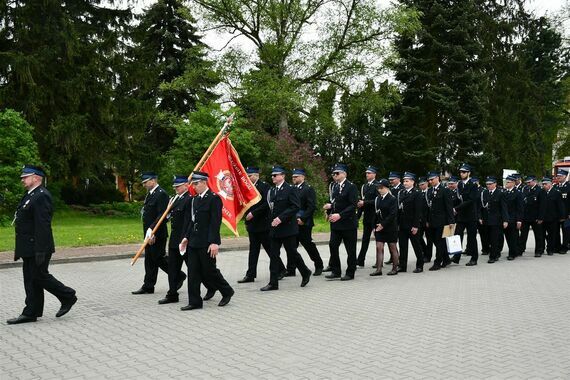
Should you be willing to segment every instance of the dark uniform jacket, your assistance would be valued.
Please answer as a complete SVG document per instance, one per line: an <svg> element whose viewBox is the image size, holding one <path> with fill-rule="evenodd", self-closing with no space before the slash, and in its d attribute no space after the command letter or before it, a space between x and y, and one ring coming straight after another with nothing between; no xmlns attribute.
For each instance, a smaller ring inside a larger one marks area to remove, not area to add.
<svg viewBox="0 0 570 380"><path fill-rule="evenodd" d="M565 218L565 213L564 206L561 193L556 189L552 188L550 191L546 192L546 204L544 220L546 222L552 222L561 220Z"/></svg>
<svg viewBox="0 0 570 380"><path fill-rule="evenodd" d="M394 196L389 192L383 197L379 194L375 200L375 214L376 218L375 223L383 226L383 232L390 232L397 231L398 227L398 202L395 196Z"/></svg>
<svg viewBox="0 0 570 380"><path fill-rule="evenodd" d="M399 194L399 211L398 218L400 229L410 230L412 227L419 228L423 210L423 204L425 201L422 192L413 188L409 190L404 189Z"/></svg>
<svg viewBox="0 0 570 380"><path fill-rule="evenodd" d="M147 229L151 227L164 213L169 203L169 195L158 185L152 193L148 193L145 198L144 205L142 209L143 231L143 235L146 234ZM156 231L155 236L158 238L166 238L168 234L166 223L162 223L158 230Z"/></svg>
<svg viewBox="0 0 570 380"><path fill-rule="evenodd" d="M478 219L478 203L479 193L477 184L470 179L467 183L459 182L457 192L458 198L460 202L455 208L457 213L456 218L457 222L461 222L465 223L477 221Z"/></svg>
<svg viewBox="0 0 570 380"><path fill-rule="evenodd" d="M363 224L368 225L374 225L375 219L375 215L374 204L376 197L378 194L374 183L367 183L361 186L361 200L363 200L363 205L358 211L358 217L363 216Z"/></svg>
<svg viewBox="0 0 570 380"><path fill-rule="evenodd" d="M404 188L401 182L397 186L390 188L390 191L393 196L397 197L398 193L404 189Z"/></svg>
<svg viewBox="0 0 570 380"><path fill-rule="evenodd" d="M443 226L455 223L453 212L451 191L444 187L441 183L436 187L430 187L427 192L426 197L429 208L428 215L428 221L430 228L443 227Z"/></svg>
<svg viewBox="0 0 570 380"><path fill-rule="evenodd" d="M564 206L564 212L565 218L570 218L570 181L567 181L562 184L558 184L554 187L560 191Z"/></svg>
<svg viewBox="0 0 570 380"><path fill-rule="evenodd" d="M313 216L315 212L316 208L316 192L308 183L304 182L297 186L296 186L298 190L300 199L300 208L297 213L296 217L301 219L304 224L303 225L307 227L311 227L315 225L314 224Z"/></svg>
<svg viewBox="0 0 570 380"><path fill-rule="evenodd" d="M30 192L25 194L18 205L15 215L15 236L16 240L15 249L15 260L25 257L34 257L36 253L50 254L55 252L55 248L51 225L53 210L51 194L43 186L39 186Z"/></svg>
<svg viewBox="0 0 570 380"><path fill-rule="evenodd" d="M427 189L425 192L421 190L418 190L419 193L422 200L421 223L424 228L428 220L428 216L429 208L426 195L427 195Z"/></svg>
<svg viewBox="0 0 570 380"><path fill-rule="evenodd" d="M268 194L271 188L270 185L260 180L259 179L255 185L262 198L259 202L252 206L249 210L253 215L253 219L249 221L246 220L245 223L247 231L251 233L255 233L269 231L270 227L270 214L269 205L267 200Z"/></svg>
<svg viewBox="0 0 570 380"><path fill-rule="evenodd" d="M504 190L503 193L507 207L508 216L509 216L508 222L510 223L523 222L524 210L523 196L521 192L514 188L511 190Z"/></svg>
<svg viewBox="0 0 570 380"><path fill-rule="evenodd" d="M300 208L300 202L298 189L284 181L280 188L272 187L270 191L268 200L271 214L270 215L270 221L272 221L278 217L282 222L276 227L271 227L270 232L270 237L281 238L292 236L298 234L298 225L296 219L296 215Z"/></svg>
<svg viewBox="0 0 570 380"><path fill-rule="evenodd" d="M330 224L332 230L347 230L356 229L358 225L358 221L356 213L358 198L358 192L357 187L347 179L341 184L335 183L332 187L331 202L332 206L330 210L327 210L327 214L331 215L336 213L340 214L340 220Z"/></svg>
<svg viewBox="0 0 570 380"><path fill-rule="evenodd" d="M544 220L546 205L546 192L542 188L537 185L533 186L535 187L526 186L523 191L524 213L524 222L534 222L537 220Z"/></svg>
<svg viewBox="0 0 570 380"><path fill-rule="evenodd" d="M509 216L504 196L502 190L498 189L495 189L492 194L487 188L481 193L481 201L483 213L482 214L483 224L491 226L496 226L509 221Z"/></svg>
<svg viewBox="0 0 570 380"><path fill-rule="evenodd" d="M187 218L190 217L190 213L186 211L190 206L191 195L187 192L177 198L177 199L173 204L170 212L167 217L171 223L171 227L169 243L169 248L174 249L178 249L178 246L184 237L184 226L187 226L188 221Z"/></svg>
<svg viewBox="0 0 570 380"><path fill-rule="evenodd" d="M203 248L207 247L211 244L221 244L220 233L220 229L222 217L222 202L219 196L208 189L201 198L198 194L190 198L186 209L189 214L186 218L188 225L184 228L185 232L185 236L188 240L188 246L194 248Z"/></svg>

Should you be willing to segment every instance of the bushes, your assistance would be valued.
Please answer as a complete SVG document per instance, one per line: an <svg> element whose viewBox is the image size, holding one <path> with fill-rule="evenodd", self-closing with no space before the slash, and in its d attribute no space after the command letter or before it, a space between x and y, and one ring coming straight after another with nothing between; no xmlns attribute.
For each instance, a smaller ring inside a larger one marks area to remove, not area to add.
<svg viewBox="0 0 570 380"><path fill-rule="evenodd" d="M113 202L119 202L123 201L123 194L117 190L113 184L94 183L89 185L86 189L82 187L74 187L68 183L61 186L60 194L61 198L66 204L73 205L80 205L87 206L85 205Z"/></svg>

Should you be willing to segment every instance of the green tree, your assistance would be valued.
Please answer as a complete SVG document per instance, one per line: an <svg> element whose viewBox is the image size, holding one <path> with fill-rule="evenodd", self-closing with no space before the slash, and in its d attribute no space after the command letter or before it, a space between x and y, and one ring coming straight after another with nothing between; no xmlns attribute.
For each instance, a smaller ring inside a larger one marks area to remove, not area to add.
<svg viewBox="0 0 570 380"><path fill-rule="evenodd" d="M233 38L243 37L250 45L243 48L230 48L221 62L227 83L234 89L234 99L246 114L270 133L275 134L290 127L290 122L300 112L307 114L306 107L321 87L333 84L344 90L354 78L377 75L381 68L380 63L385 51L385 42L394 30L404 30L415 26L417 15L413 9L391 8L387 10L380 10L375 0L338 0L326 1L304 0L272 0L261 2L254 2L247 0L196 0L205 11L205 16L212 27L231 34ZM253 48L253 55L247 52L248 47Z"/></svg>
<svg viewBox="0 0 570 380"><path fill-rule="evenodd" d="M453 2L438 0L402 0L401 3L420 12L421 28L414 34L401 34L396 38L395 46L398 56L394 63L396 78L404 86L401 106L394 112L389 128L392 149L398 153L402 167L408 168L422 173L429 168L455 169L461 161L476 162L483 149L482 144L486 120L485 76L479 59L482 49L479 39L480 35L480 9L476 3L471 1Z"/></svg>
<svg viewBox="0 0 570 380"><path fill-rule="evenodd" d="M38 146L33 137L34 129L19 113L13 110L7 109L0 112L0 221L13 213L23 192L22 186L20 182L20 175L23 164L33 164L37 165L41 163L39 156Z"/></svg>
<svg viewBox="0 0 570 380"><path fill-rule="evenodd" d="M26 119L35 126L35 138L38 143L42 159L50 165L53 176L86 175L101 169L105 165L109 144L114 135L111 120L113 116L112 112L113 84L116 79L114 69L121 58L119 53L121 32L130 19L130 11L116 9L103 5L101 0L80 0L69 2L50 0L41 1L29 0L8 0L0 9L0 108L9 107L22 112Z"/></svg>

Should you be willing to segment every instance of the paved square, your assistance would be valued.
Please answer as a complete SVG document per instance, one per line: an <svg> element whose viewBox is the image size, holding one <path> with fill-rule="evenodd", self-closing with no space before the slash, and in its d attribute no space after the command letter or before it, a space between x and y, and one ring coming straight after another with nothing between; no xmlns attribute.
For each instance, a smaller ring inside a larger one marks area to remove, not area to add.
<svg viewBox="0 0 570 380"><path fill-rule="evenodd" d="M462 263L437 272L403 273L396 276L369 277L370 267L358 270L354 282L327 281L322 277L314 277L306 288L299 288L300 276L281 281L279 291L263 293L258 290L268 281L268 259L262 252L256 283L236 285L246 270L247 251L221 252L219 267L237 293L226 308L218 308L219 293L200 310L183 312L178 309L187 303L185 286L178 304L156 305L167 291L167 278L162 272L154 295L133 296L129 292L141 286L144 268L142 261L132 268L127 260L52 265L51 270L59 279L77 289L79 301L69 314L59 320L54 317L60 303L47 293L44 317L35 323L7 327L5 320L18 315L24 304L21 268L0 269L0 379L126 378L131 379L183 378L262 379L382 378L415 379L437 378L446 379L570 379L570 254L534 258L530 253L510 263L504 259L490 266L483 255L477 267L467 268ZM322 256L328 258L328 247L319 245ZM372 265L371 247L367 264Z"/></svg>

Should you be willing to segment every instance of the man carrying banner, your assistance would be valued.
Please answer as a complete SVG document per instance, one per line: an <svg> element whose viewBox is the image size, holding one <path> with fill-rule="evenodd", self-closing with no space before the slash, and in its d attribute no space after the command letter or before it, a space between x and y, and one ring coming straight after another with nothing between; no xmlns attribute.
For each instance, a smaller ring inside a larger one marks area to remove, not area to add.
<svg viewBox="0 0 570 380"><path fill-rule="evenodd" d="M289 184L285 182L285 169L279 165L272 168L272 180L274 184L270 191L268 198L268 202L270 210L271 228L270 232L271 242L270 265L270 282L259 290L266 291L278 290L278 281L281 269L279 265L279 259L281 246L284 246L289 256L295 260L295 265L302 275L301 287L305 287L310 280L311 272L305 264L301 256L297 250L297 241L298 227L296 215L300 207L300 203L298 191Z"/></svg>
<svg viewBox="0 0 570 380"><path fill-rule="evenodd" d="M271 187L265 182L259 179L260 175L260 168L250 166L245 169L249 178L261 195L261 200L251 207L245 218L245 225L248 233L249 243L248 268L245 277L237 282L240 283L246 283L253 282L257 276L257 267L261 245L270 257L270 240L269 235L270 227L270 212L267 197ZM281 258L279 258L280 273L283 274L286 270Z"/></svg>
<svg viewBox="0 0 570 380"><path fill-rule="evenodd" d="M181 308L183 311L187 310L200 309L204 306L200 293L200 287L202 282L206 283L214 289L218 289L223 297L217 306L224 306L228 304L235 292L216 267L216 257L221 243L220 230L222 219L222 202L219 196L211 191L208 186L208 173L197 171L191 175L191 182L196 195L192 199L187 212L187 225L184 229L184 237L180 244L179 249L182 254L188 250L187 256L188 276L188 293L189 301L188 305Z"/></svg>
<svg viewBox="0 0 570 380"><path fill-rule="evenodd" d="M159 228L154 235L153 244L146 245L145 254L145 275L142 287L131 293L136 295L143 294L150 294L154 293L154 289L157 279L159 268L168 274L168 265L166 255L166 246L168 235L166 223L163 223ZM151 225L157 221L165 211L169 202L169 195L157 184L157 174L153 172L143 172L141 176L142 183L148 192L145 198L144 205L141 211L143 224L143 232L148 239L153 235Z"/></svg>

